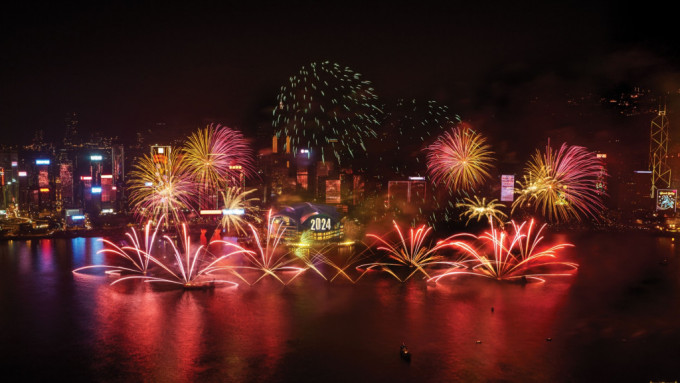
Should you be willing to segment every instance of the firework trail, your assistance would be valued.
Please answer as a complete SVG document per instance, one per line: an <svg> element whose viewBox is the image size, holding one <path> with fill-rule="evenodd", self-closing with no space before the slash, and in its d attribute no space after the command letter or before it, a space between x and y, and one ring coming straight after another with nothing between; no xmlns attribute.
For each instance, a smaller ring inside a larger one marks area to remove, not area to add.
<svg viewBox="0 0 680 383"><path fill-rule="evenodd" d="M410 228L408 237L405 237L401 229L397 223L393 221L394 226L400 240L393 243L386 240L381 236L373 234L367 234L367 237L376 239L378 244L377 251L385 251L390 261L386 262L377 262L360 265L358 269L373 270L379 269L386 272L402 282L406 281L419 271L426 276L424 277L431 278L425 268L427 266L445 266L450 268L461 267L460 263L456 262L444 261L444 257L438 253L444 249L450 247L451 240L459 235L454 235L436 243L433 247L424 246L424 241L430 233L432 229L424 225L416 229ZM402 279L396 274L395 268L406 267L409 273L406 277Z"/></svg>
<svg viewBox="0 0 680 383"><path fill-rule="evenodd" d="M443 278L459 275L468 275L481 276L497 280L516 281L538 280L544 283L546 276L570 276L574 273L555 272L550 270L555 267L565 268L574 270L578 268L577 264L569 262L562 262L556 261L558 252L573 245L566 243L561 243L545 248L538 248L543 238L542 233L546 225L544 224L534 233L536 223L532 220L518 225L512 220L513 234L495 228L491 224L491 229L478 237L468 234L468 236L479 239L482 243L482 248L478 249L468 242L464 241L451 241L448 245L460 249L467 258L467 260L460 262L468 265L469 269L465 270L457 269L450 270L429 279L429 281L436 282ZM487 249L489 254L484 253Z"/></svg>

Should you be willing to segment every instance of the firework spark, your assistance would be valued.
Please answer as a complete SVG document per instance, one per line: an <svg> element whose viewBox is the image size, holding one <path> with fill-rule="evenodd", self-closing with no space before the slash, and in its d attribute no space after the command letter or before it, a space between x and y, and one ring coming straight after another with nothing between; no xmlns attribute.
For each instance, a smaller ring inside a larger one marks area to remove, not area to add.
<svg viewBox="0 0 680 383"><path fill-rule="evenodd" d="M211 274L219 270L226 270L239 277L231 267L220 266L220 262L235 254L248 254L252 252L239 246L225 241L214 241L210 244L218 243L233 248L233 251L217 257L211 254L205 246L200 246L193 251L186 224L181 225L183 234L181 240L183 251L179 250L170 236L163 237L167 244L171 246L176 267L165 263L160 257L153 255L156 237L161 223L160 221L152 232L150 220L145 227L145 234L143 246L134 229L128 235L132 245L120 247L107 240L103 240L113 248L101 250L102 253L111 253L122 257L133 264L135 268L104 265L95 265L82 267L74 270L76 273L86 269L99 268L109 269L106 273L131 273L135 275L123 277L115 281L111 285L127 280L140 279L146 282L157 283L165 283L181 285L187 288L206 286L206 282L212 285L220 283L236 285L233 281L210 279ZM149 269L150 264L158 266L154 273ZM212 260L206 260L208 255L212 256Z"/></svg>
<svg viewBox="0 0 680 383"><path fill-rule="evenodd" d="M483 218L487 218L490 224L494 221L496 221L501 225L503 224L503 220L507 218L507 215L498 208L505 208L505 204L497 203L495 198L487 203L485 196L481 200L476 196L474 196L475 200L468 198L464 198L465 203L460 203L456 204L457 207L461 207L467 209L459 215L462 217L467 216L466 226L472 218L476 218L478 223Z"/></svg>
<svg viewBox="0 0 680 383"><path fill-rule="evenodd" d="M162 216L152 232L151 228L152 222L148 221L144 230L144 242L140 241L138 234L134 227L126 235L131 242L131 246L119 246L109 240L101 239L102 242L110 247L98 251L97 254L101 253L118 255L130 263L132 267L127 267L111 265L95 265L85 266L72 271L76 273L88 269L100 268L109 269L105 272L108 274L131 273L137 273L145 275L148 271L151 254L157 235L159 227L162 225L163 218Z"/></svg>
<svg viewBox="0 0 680 383"><path fill-rule="evenodd" d="M362 79L360 74L353 71L349 68L325 61L320 63L312 63L301 68L298 74L290 78L290 83L281 87L273 113L273 126L278 137L290 137L290 146L295 154L302 148L318 152L322 161L333 155L339 163L343 157L354 158L361 152L366 152L366 140L377 136L374 129L378 126L382 113L370 82Z"/></svg>
<svg viewBox="0 0 680 383"><path fill-rule="evenodd" d="M276 223L272 220L271 216L272 210L268 211L268 224L263 237L259 235L257 230L252 224L248 224L251 229L256 245L256 251L245 253L253 266L240 266L240 268L262 271L262 275L256 280L252 284L256 283L268 275L273 277L284 285L288 284L308 268L291 265L297 259L287 256L291 253L285 250L281 244L285 228L280 222ZM276 273L281 272L294 272L293 277L285 281Z"/></svg>
<svg viewBox="0 0 680 383"><path fill-rule="evenodd" d="M422 149L432 143L438 135L444 132L452 123L461 121L458 116L453 116L447 106L431 101L422 102L414 99L410 100L399 99L395 104L391 104L385 107L385 118L381 125L379 140L374 140L370 155L377 162L368 170L374 170L377 177L388 177L390 173L396 176L406 177L411 176L425 176L427 166L425 155Z"/></svg>
<svg viewBox="0 0 680 383"><path fill-rule="evenodd" d="M241 133L236 130L217 124L211 124L204 129L200 129L189 136L184 148L187 164L196 182L208 192L212 192L225 186L231 180L238 181L242 173L246 176L250 176L254 171L250 147Z"/></svg>
<svg viewBox="0 0 680 383"><path fill-rule="evenodd" d="M444 257L437 253L450 246L450 241L458 235L454 235L436 243L434 247L428 247L423 245L425 240L430 233L432 229L423 225L416 229L411 228L409 233L408 242L405 238L399 225L393 221L394 227L399 237L399 241L395 243L390 243L382 237L374 234L367 234L367 237L376 239L379 244L377 250L386 252L389 258L396 262L375 262L358 266L359 269L374 270L379 269L388 273L403 282L412 277L415 273L420 272L430 279L430 276L424 267L437 265L452 268L462 266L457 262L443 261ZM399 277L393 268L406 266L410 272L403 280Z"/></svg>
<svg viewBox="0 0 680 383"><path fill-rule="evenodd" d="M182 156L172 149L169 154L162 156L155 156L145 155L134 164L133 169L130 173L129 188L130 204L137 217L142 220L151 219L157 222L161 216L166 216L166 226L171 220L176 223L184 220L185 216L184 212L193 208L196 199L191 174Z"/></svg>
<svg viewBox="0 0 680 383"><path fill-rule="evenodd" d="M222 214L221 226L228 231L233 228L237 233L244 234L248 233L246 229L248 220L254 221L259 223L261 220L258 215L252 212L253 208L252 203L258 200L257 198L247 198L251 193L255 192L255 189L243 192L240 191L240 188L227 188L226 191L221 192L223 199L223 210L229 214Z"/></svg>
<svg viewBox="0 0 680 383"><path fill-rule="evenodd" d="M465 191L473 189L482 184L485 179L490 177L489 172L491 168L492 154L484 136L463 125L459 125L450 132L446 132L438 138L436 142L428 147L428 170L433 180L437 183L442 182L451 188Z"/></svg>
<svg viewBox="0 0 680 383"><path fill-rule="evenodd" d="M470 275L481 276L497 280L514 281L538 280L544 283L546 276L568 276L574 273L554 272L550 270L555 267L565 268L574 270L579 267L576 263L555 261L558 252L573 245L566 243L562 243L542 249L538 247L543 238L542 233L546 225L544 224L534 233L535 223L532 219L528 224L524 221L520 226L511 220L514 233L510 235L505 231L493 227L478 238L485 245L481 251L466 241L454 241L446 244L459 248L469 258L461 263L472 264L468 270L454 269L445 272L428 280L436 282L443 278L459 275ZM484 249L490 249L490 255L483 254ZM476 238L472 234L468 236Z"/></svg>
<svg viewBox="0 0 680 383"><path fill-rule="evenodd" d="M570 146L564 143L556 153L548 143L544 154L537 150L528 163L525 170L524 181L518 181L519 186L516 190L518 196L512 205L512 211L519 207L526 207L533 206L536 211L540 211L547 220L556 222L582 219L583 215L595 217L603 207L600 194L597 188L598 181L602 176L603 167L601 161L595 154L580 146Z"/></svg>

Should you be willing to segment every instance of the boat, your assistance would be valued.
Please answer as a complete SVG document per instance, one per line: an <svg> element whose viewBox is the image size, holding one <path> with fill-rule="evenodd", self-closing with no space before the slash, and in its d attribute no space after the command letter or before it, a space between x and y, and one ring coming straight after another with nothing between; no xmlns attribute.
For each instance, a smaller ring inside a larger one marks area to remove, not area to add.
<svg viewBox="0 0 680 383"><path fill-rule="evenodd" d="M400 347L400 357L406 361L410 361L411 359L411 354L408 349L406 345L402 343L402 344Z"/></svg>
<svg viewBox="0 0 680 383"><path fill-rule="evenodd" d="M186 284L182 285L185 290L204 290L213 289L215 288L215 284L214 279L213 281L197 282L190 282Z"/></svg>

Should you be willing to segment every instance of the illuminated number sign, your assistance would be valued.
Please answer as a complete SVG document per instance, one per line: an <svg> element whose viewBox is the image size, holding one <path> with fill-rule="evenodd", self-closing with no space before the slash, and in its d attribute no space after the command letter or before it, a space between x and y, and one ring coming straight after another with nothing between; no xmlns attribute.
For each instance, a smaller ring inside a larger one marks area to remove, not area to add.
<svg viewBox="0 0 680 383"><path fill-rule="evenodd" d="M333 223L331 218L327 216L321 215L317 215L308 219L305 226L308 226L311 231L319 232L330 231L333 227Z"/></svg>
<svg viewBox="0 0 680 383"><path fill-rule="evenodd" d="M658 211L676 210L677 190L675 189L659 189L657 194L656 209Z"/></svg>

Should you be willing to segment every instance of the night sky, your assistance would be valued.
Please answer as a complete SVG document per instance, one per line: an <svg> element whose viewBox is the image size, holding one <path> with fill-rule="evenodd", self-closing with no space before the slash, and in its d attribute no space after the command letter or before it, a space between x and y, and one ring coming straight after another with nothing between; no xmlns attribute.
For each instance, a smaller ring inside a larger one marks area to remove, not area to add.
<svg viewBox="0 0 680 383"><path fill-rule="evenodd" d="M680 53L673 26L673 12L654 3L589 2L529 3L520 6L507 2L399 5L341 1L322 6L311 2L284 1L254 4L250 2L201 6L188 3L175 6L162 2L84 2L80 4L15 4L4 9L1 16L0 123L5 143L27 143L36 129L43 129L49 138L62 138L66 112L79 112L81 128L116 135L131 135L160 121L188 131L213 120L254 134L258 126L268 126L277 91L300 67L313 61L329 60L348 66L373 83L376 93L386 104L400 98L432 99L447 105L462 118L488 125L489 135L507 138L537 131L540 140L547 132L566 128L544 107L531 109L531 100L537 97L562 106L565 94L603 94L632 86L644 86L662 94L680 89Z"/></svg>

